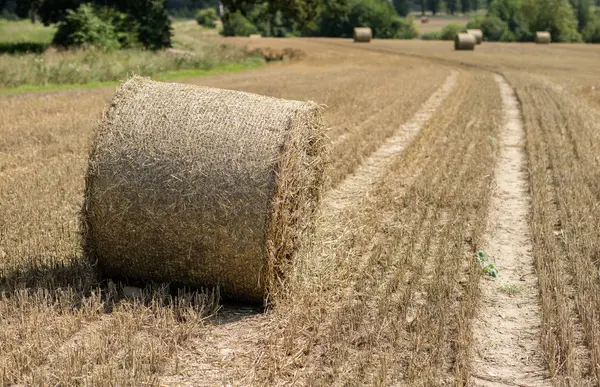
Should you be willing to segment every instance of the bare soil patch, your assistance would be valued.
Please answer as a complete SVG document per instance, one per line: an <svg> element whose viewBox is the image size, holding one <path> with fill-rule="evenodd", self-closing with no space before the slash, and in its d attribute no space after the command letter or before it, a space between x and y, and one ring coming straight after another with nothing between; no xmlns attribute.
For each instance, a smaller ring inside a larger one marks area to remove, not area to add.
<svg viewBox="0 0 600 387"><path fill-rule="evenodd" d="M486 235L485 252L489 259L499 270L498 278L485 277L481 286L481 299L474 325L474 336L475 340L473 372L473 384L480 386L511 386L515 385L538 386L550 385L545 379L547 375L539 342L540 336L540 311L538 282L533 260L531 236L528 221L531 209L527 178L523 124L519 105L512 89L500 75L496 75L496 81L501 91L505 121L499 135L499 159L495 172L494 189Z"/></svg>

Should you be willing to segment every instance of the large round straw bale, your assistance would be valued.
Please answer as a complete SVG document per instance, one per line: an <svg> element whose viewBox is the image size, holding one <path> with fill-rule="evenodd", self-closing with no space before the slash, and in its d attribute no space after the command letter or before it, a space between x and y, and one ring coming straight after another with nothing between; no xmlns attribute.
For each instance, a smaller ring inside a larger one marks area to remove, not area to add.
<svg viewBox="0 0 600 387"><path fill-rule="evenodd" d="M356 27L358 28L354 28L353 39L354 37L354 42L370 42L372 38L372 32L371 28L365 27Z"/></svg>
<svg viewBox="0 0 600 387"><path fill-rule="evenodd" d="M467 33L473 35L476 39L476 44L481 44L483 40L483 33L481 29L467 29Z"/></svg>
<svg viewBox="0 0 600 387"><path fill-rule="evenodd" d="M222 296L248 302L262 302L285 273L308 227L319 198L323 179L323 150L325 139L319 107L314 103L283 100L241 92L188 85L155 82L143 77L134 77L120 86L97 126L90 156L82 215L83 248L87 257L96 264L103 275L150 280L181 282L199 286L219 286Z"/></svg>
<svg viewBox="0 0 600 387"><path fill-rule="evenodd" d="M253 39L259 39L263 36L260 34L252 34L248 36L250 37L248 38Z"/></svg>
<svg viewBox="0 0 600 387"><path fill-rule="evenodd" d="M537 31L536 34L535 42L538 44L547 44L551 43L551 36L550 32L542 31Z"/></svg>
<svg viewBox="0 0 600 387"><path fill-rule="evenodd" d="M474 50L476 42L476 38L472 35L467 33L458 33L455 37L455 50Z"/></svg>

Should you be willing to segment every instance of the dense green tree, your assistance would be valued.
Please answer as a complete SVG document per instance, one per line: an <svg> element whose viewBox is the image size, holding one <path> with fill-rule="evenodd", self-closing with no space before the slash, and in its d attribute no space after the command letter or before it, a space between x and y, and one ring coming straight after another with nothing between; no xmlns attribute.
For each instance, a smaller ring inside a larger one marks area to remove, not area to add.
<svg viewBox="0 0 600 387"><path fill-rule="evenodd" d="M524 16L532 32L537 31L549 31L552 36L552 40L558 42L572 42L581 41L581 36L577 30L578 23L571 5L568 0L524 0L521 8Z"/></svg>
<svg viewBox="0 0 600 387"><path fill-rule="evenodd" d="M443 40L454 40L457 34L465 31L465 25L464 25L457 23L449 23L442 28L440 32L440 39Z"/></svg>
<svg viewBox="0 0 600 387"><path fill-rule="evenodd" d="M471 0L461 0L461 11L464 13L466 13L470 11L471 9Z"/></svg>
<svg viewBox="0 0 600 387"><path fill-rule="evenodd" d="M301 32L303 34L310 34L317 30L323 0L272 0L267 2L268 8L267 14L270 18L280 13L282 17L290 23L290 29ZM255 0L223 0L222 2L228 12L234 12L238 11L246 17L258 6L264 2L264 0L259 1Z"/></svg>
<svg viewBox="0 0 600 387"><path fill-rule="evenodd" d="M491 41L513 41L516 39L514 34L511 33L506 22L495 15L489 15L485 16L478 16L470 20L466 27L469 29L482 29L484 40Z"/></svg>
<svg viewBox="0 0 600 387"><path fill-rule="evenodd" d="M349 18L350 8L349 0L324 0L323 8L319 30L319 35L332 37L337 36L343 36L347 37L351 36L351 32L349 29Z"/></svg>
<svg viewBox="0 0 600 387"><path fill-rule="evenodd" d="M573 9L578 22L578 31L582 31L590 20L591 14L590 9L591 5L590 0L570 0L570 3Z"/></svg>
<svg viewBox="0 0 600 387"><path fill-rule="evenodd" d="M523 17L521 8L522 8L521 0L495 0L489 5L488 12L489 16L494 16L506 23L508 30L512 35L508 35L502 40L511 41L515 40L520 41L532 40L532 35L528 29L527 23ZM489 26L497 31L499 27L497 21L490 21Z"/></svg>
<svg viewBox="0 0 600 387"><path fill-rule="evenodd" d="M269 5L274 4L272 9L281 12L282 16L294 24L294 29L303 34L309 34L317 30L318 26L318 22L321 10L322 0L275 0L272 4L270 1ZM275 12L270 13L275 14Z"/></svg>
<svg viewBox="0 0 600 387"><path fill-rule="evenodd" d="M197 11L201 9L213 8L213 9L217 10L219 5L219 0L165 0L165 7L168 12L173 15L184 17L194 17L197 15Z"/></svg>
<svg viewBox="0 0 600 387"><path fill-rule="evenodd" d="M454 14L456 12L457 8L457 0L446 0L446 7L448 11L450 14Z"/></svg>
<svg viewBox="0 0 600 387"><path fill-rule="evenodd" d="M254 24L252 24L239 10L234 12L227 11L223 17L223 27L222 34L225 36L247 36L259 32Z"/></svg>
<svg viewBox="0 0 600 387"><path fill-rule="evenodd" d="M433 15L436 15L437 11L438 13L440 2L440 0L427 0L428 9L432 12Z"/></svg>
<svg viewBox="0 0 600 387"><path fill-rule="evenodd" d="M203 26L210 28L216 28L216 23L218 19L217 13L215 8L206 8L198 11L196 15L196 19L197 23Z"/></svg>
<svg viewBox="0 0 600 387"><path fill-rule="evenodd" d="M116 9L129 14L136 25L136 31L140 42L146 47L152 49L157 49L171 46L171 23L164 7L164 0L130 0Z"/></svg>
<svg viewBox="0 0 600 387"><path fill-rule="evenodd" d="M595 14L591 15L590 19L588 23L584 29L582 33L584 41L590 43L600 43L600 11Z"/></svg>
<svg viewBox="0 0 600 387"><path fill-rule="evenodd" d="M296 23L292 20L288 19L287 15L284 15L281 11L272 9L266 1L251 8L251 9L246 15L247 19L253 24L254 24L261 35L265 36L284 37L295 36L299 34Z"/></svg>
<svg viewBox="0 0 600 387"><path fill-rule="evenodd" d="M116 23L113 23L109 12L89 4L82 4L75 10L67 10L67 14L64 20L59 23L59 27L53 39L54 44L65 46L93 46L108 50L118 49L122 46L119 40L119 34L117 30Z"/></svg>
<svg viewBox="0 0 600 387"><path fill-rule="evenodd" d="M24 18L29 18L33 23L37 22L38 12L43 2L42 0L17 0L15 6L15 12L19 17Z"/></svg>
<svg viewBox="0 0 600 387"><path fill-rule="evenodd" d="M75 10L82 4L87 1L77 0L43 0L40 5L38 11L42 21L46 24L55 23L59 22L65 19L68 10ZM19 0L19 2L24 4L29 2L27 0Z"/></svg>
<svg viewBox="0 0 600 387"><path fill-rule="evenodd" d="M323 36L352 37L353 27L360 26L370 27L373 32L373 36L377 38L396 38L411 39L417 36L418 32L412 18L402 19L397 15L393 6L386 0L335 0L335 2L330 0L324 7L324 12L321 18L319 33Z"/></svg>
<svg viewBox="0 0 600 387"><path fill-rule="evenodd" d="M95 0L91 1L73 0L40 0L38 11L42 21L46 24L55 23L64 21L70 10L76 10L82 3L90 3L110 8L127 15L130 28L134 30L139 42L146 47L152 49L156 49L171 46L171 25L164 6L164 0L131 0L127 1L111 0ZM30 4L32 0L19 0L23 4Z"/></svg>
<svg viewBox="0 0 600 387"><path fill-rule="evenodd" d="M409 0L393 0L393 4L396 11L400 16L405 17L409 14L410 10L410 5L408 1Z"/></svg>

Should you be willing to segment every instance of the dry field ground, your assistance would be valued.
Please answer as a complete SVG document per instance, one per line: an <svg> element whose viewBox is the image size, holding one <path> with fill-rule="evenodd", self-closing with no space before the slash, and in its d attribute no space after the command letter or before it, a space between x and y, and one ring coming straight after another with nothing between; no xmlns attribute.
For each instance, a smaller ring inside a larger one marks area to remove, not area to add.
<svg viewBox="0 0 600 387"><path fill-rule="evenodd" d="M597 386L600 382L600 165L600 82L598 74L600 47L579 45L484 44L472 52L453 52L451 42L377 41L362 45L334 39L235 40L229 42L276 48L295 47L307 55L301 60L271 65L261 69L189 80L197 84L247 91L289 99L310 100L327 105L324 115L331 144L326 190L311 240L302 246L284 291L276 294L269 310L222 303L209 291L176 289L166 284L146 284L142 300L123 297L123 284L97 280L81 255L78 222L91 129L115 88L47 92L0 96L0 385L352 385ZM499 270L496 280L486 275L476 257L481 250Z"/></svg>

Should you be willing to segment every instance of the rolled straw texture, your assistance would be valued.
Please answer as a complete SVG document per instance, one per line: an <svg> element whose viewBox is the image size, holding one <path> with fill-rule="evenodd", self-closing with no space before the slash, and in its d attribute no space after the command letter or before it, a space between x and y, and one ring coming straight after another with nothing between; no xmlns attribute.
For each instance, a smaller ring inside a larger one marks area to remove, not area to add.
<svg viewBox="0 0 600 387"><path fill-rule="evenodd" d="M550 32L542 31L538 31L537 33L536 31L536 36L535 40L537 44L547 44L551 43L551 36Z"/></svg>
<svg viewBox="0 0 600 387"><path fill-rule="evenodd" d="M356 27L358 28L354 28L353 37L355 42L370 42L372 38L372 32L371 28L365 27Z"/></svg>
<svg viewBox="0 0 600 387"><path fill-rule="evenodd" d="M323 179L325 137L319 107L313 103L283 100L241 92L179 84L162 83L135 76L121 85L97 126L89 161L82 214L83 249L89 259L96 264L103 275L163 281L174 281L200 286L219 286L221 294L227 298L250 302L262 302L283 276L311 222L312 215L319 200Z"/></svg>
<svg viewBox="0 0 600 387"><path fill-rule="evenodd" d="M476 42L476 38L472 35L467 33L458 33L455 38L455 50L474 50Z"/></svg>
<svg viewBox="0 0 600 387"><path fill-rule="evenodd" d="M476 38L476 44L481 44L483 40L483 33L481 29L467 29L467 33L471 34L472 35Z"/></svg>

